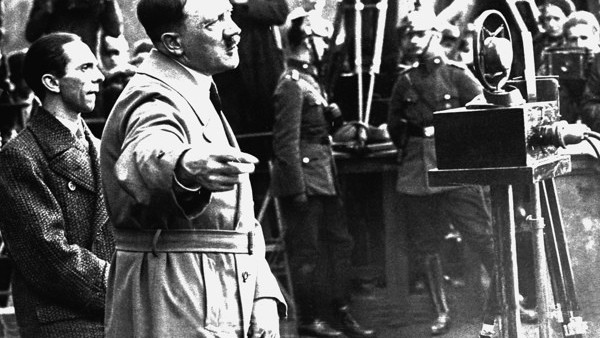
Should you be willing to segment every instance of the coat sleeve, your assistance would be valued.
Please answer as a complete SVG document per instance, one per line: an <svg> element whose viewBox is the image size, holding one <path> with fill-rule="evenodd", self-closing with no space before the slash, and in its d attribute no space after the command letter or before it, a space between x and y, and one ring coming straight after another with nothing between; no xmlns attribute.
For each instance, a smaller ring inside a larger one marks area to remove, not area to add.
<svg viewBox="0 0 600 338"><path fill-rule="evenodd" d="M304 193L306 188L304 182L300 150L300 129L302 117L303 101L303 92L298 82L290 79L283 79L276 90L274 96L275 117L273 131L273 144L274 154L277 161L276 165L285 173L285 181L281 188L281 195L294 195Z"/></svg>
<svg viewBox="0 0 600 338"><path fill-rule="evenodd" d="M459 100L460 106L464 106L476 97L482 93L482 86L469 69L465 67L458 70L458 77L454 83L458 86L459 92Z"/></svg>
<svg viewBox="0 0 600 338"><path fill-rule="evenodd" d="M247 4L242 4L234 5L234 9L241 17L246 18L265 25L280 25L284 24L289 13L289 8L285 0L248 0Z"/></svg>
<svg viewBox="0 0 600 338"><path fill-rule="evenodd" d="M409 88L409 84L408 75L400 75L394 85L388 110L387 128L391 139L397 148L402 150L406 145L408 135L407 134L407 123L405 109L405 104L403 101L403 95Z"/></svg>
<svg viewBox="0 0 600 338"><path fill-rule="evenodd" d="M109 268L109 263L100 258L85 248L68 242L65 232L66 226L61 206L54 193L44 181L45 176L39 168L39 161L33 160L31 155L12 148L0 153L0 171L2 175L0 182L0 230L16 267L31 288L41 295L57 302L93 313L102 314L104 310L104 302L106 287L106 278Z"/></svg>
<svg viewBox="0 0 600 338"><path fill-rule="evenodd" d="M126 129L122 150L116 162L115 167L117 179L122 188L140 204L145 206L155 208L158 214L171 214L177 210L182 217L192 218L203 212L210 199L210 193L203 189L201 193L191 198L187 195L184 201L180 200L174 189L174 170L179 157L187 150L191 148L190 141L187 135L186 125L173 102L165 97L160 96L152 99L134 96L131 106L135 106L125 123ZM140 96L147 95L141 92Z"/></svg>
<svg viewBox="0 0 600 338"><path fill-rule="evenodd" d="M254 299L255 301L262 298L271 298L277 301L278 312L280 317L287 317L287 304L284 298L276 278L272 272L266 259L263 258L258 261L258 268ZM265 248L264 237L262 230L262 226L258 225L256 230L257 232L255 238L261 242L257 244L263 249L258 254L264 257L265 253L264 248Z"/></svg>

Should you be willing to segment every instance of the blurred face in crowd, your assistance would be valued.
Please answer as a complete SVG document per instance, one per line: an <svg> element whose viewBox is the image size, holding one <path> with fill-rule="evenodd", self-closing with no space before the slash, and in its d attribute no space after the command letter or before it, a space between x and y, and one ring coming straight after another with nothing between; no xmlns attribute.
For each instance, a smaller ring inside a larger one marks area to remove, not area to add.
<svg viewBox="0 0 600 338"><path fill-rule="evenodd" d="M319 60L323 57L324 51L324 47L326 44L323 40L323 38L314 34L311 24L309 20L306 19L302 21L301 29L307 37L303 39L303 45L306 50L309 51L310 58L309 62L313 63Z"/></svg>
<svg viewBox="0 0 600 338"><path fill-rule="evenodd" d="M445 55L449 57L455 50L458 44L458 40L454 38L452 38L444 37L440 43L441 46L444 51Z"/></svg>
<svg viewBox="0 0 600 338"><path fill-rule="evenodd" d="M119 66L120 65L124 65L128 63L128 45L126 40L122 36L118 38L113 37L109 36L105 36L104 39L102 51L100 56L101 56L102 65L105 70L109 71Z"/></svg>
<svg viewBox="0 0 600 338"><path fill-rule="evenodd" d="M552 36L558 36L562 34L562 29L563 25L566 20L566 17L562 10L557 6L551 5L546 5L542 13L541 19L543 27L548 34Z"/></svg>
<svg viewBox="0 0 600 338"><path fill-rule="evenodd" d="M466 34L465 35L461 41L459 48L461 52L461 56L462 62L466 63L464 64L469 64L473 63L473 39L474 37L472 32L470 32Z"/></svg>
<svg viewBox="0 0 600 338"><path fill-rule="evenodd" d="M180 40L183 48L182 63L195 70L206 75L211 75L235 68L239 63L238 46L241 31L231 18L232 7L228 0L215 0L213 1L187 1L184 9L185 15L184 23L180 31Z"/></svg>
<svg viewBox="0 0 600 338"><path fill-rule="evenodd" d="M586 24L577 24L570 27L565 31L565 39L567 47L580 48L585 48L592 52L597 52L599 48L599 44L600 40L599 37L598 32L596 32L593 26Z"/></svg>
<svg viewBox="0 0 600 338"><path fill-rule="evenodd" d="M302 8L307 12L314 10L317 10L321 8L323 4L323 1L319 0L302 0Z"/></svg>
<svg viewBox="0 0 600 338"><path fill-rule="evenodd" d="M418 57L422 56L429 48L430 44L434 38L435 31L430 30L413 30L408 32L407 32L403 39L403 48L407 55L414 57Z"/></svg>
<svg viewBox="0 0 600 338"><path fill-rule="evenodd" d="M73 41L63 46L65 56L67 57L68 61L65 71L65 75L57 80L59 93L66 108L75 113L86 113L90 112L94 109L96 98L100 88L100 85L104 78L98 67L98 63L95 57L87 45L80 41Z"/></svg>

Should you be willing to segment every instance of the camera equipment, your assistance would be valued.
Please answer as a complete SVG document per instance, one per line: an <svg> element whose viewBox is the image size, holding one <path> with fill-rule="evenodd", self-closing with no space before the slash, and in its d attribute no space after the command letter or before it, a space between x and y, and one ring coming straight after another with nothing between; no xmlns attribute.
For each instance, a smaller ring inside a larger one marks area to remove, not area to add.
<svg viewBox="0 0 600 338"><path fill-rule="evenodd" d="M477 184L490 186L494 223L495 252L498 269L497 283L501 310L500 337L518 338L523 337L518 308L519 287L517 280L515 225L513 210L513 184L522 184L529 187L534 201L531 212L527 219L528 230L532 232L539 321L539 337L548 338L554 323L559 323L565 337L580 337L588 330L580 315L580 310L554 182L554 177L567 173L571 170L571 156L561 154L558 148L597 136L584 126L569 125L560 119L558 103L558 81L553 77L535 77L530 33L526 28L516 7L517 0L507 0L521 32L524 48L525 75L523 80L509 81L511 59L506 53L512 53L505 40L511 41L507 23L500 12L490 10L485 12L476 20L477 32L475 43L474 57L477 74L484 87L484 95L466 107L433 113L436 138L436 153L438 168L428 172L430 183L436 185Z"/></svg>
<svg viewBox="0 0 600 338"><path fill-rule="evenodd" d="M548 68L548 75L554 75L559 77L559 80L587 80L588 66L591 55L587 49L583 48L553 48L546 51L544 58Z"/></svg>

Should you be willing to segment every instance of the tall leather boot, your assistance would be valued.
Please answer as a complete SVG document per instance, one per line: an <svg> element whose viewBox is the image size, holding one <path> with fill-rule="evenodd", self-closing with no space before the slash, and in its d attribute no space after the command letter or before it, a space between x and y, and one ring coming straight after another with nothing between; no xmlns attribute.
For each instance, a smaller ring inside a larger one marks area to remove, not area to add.
<svg viewBox="0 0 600 338"><path fill-rule="evenodd" d="M351 338L372 338L376 336L376 332L372 329L366 328L357 322L355 318L350 314L350 308L347 304L337 309L337 313L339 317L339 322L341 325L341 329L343 333L347 336Z"/></svg>
<svg viewBox="0 0 600 338"><path fill-rule="evenodd" d="M322 318L322 310L319 309L318 299L319 295L317 291L318 287L315 278L315 273L316 265L307 263L301 264L296 263L292 265L292 270L294 294L298 313L298 325L297 329L299 334L314 337L328 337L332 338L339 337L343 337L343 333L330 325L327 321Z"/></svg>
<svg viewBox="0 0 600 338"><path fill-rule="evenodd" d="M428 285L430 293L435 309L437 315L431 327L431 334L435 336L444 334L449 331L451 324L451 319L449 313L449 309L444 288L443 271L442 272L441 260L438 254L430 254L426 256L425 263L425 267Z"/></svg>

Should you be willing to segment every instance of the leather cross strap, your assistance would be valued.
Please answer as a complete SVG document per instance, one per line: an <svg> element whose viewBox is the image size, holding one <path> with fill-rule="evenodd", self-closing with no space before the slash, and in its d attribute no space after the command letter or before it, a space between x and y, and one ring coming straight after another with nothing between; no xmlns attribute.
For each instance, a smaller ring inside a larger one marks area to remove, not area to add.
<svg viewBox="0 0 600 338"><path fill-rule="evenodd" d="M224 253L253 254L254 244L254 232L252 231L246 233L224 230L184 229L160 229L152 230L115 228L114 230L116 245L116 250L131 252L152 252L156 257L158 252L181 253L189 252L204 253Z"/></svg>

